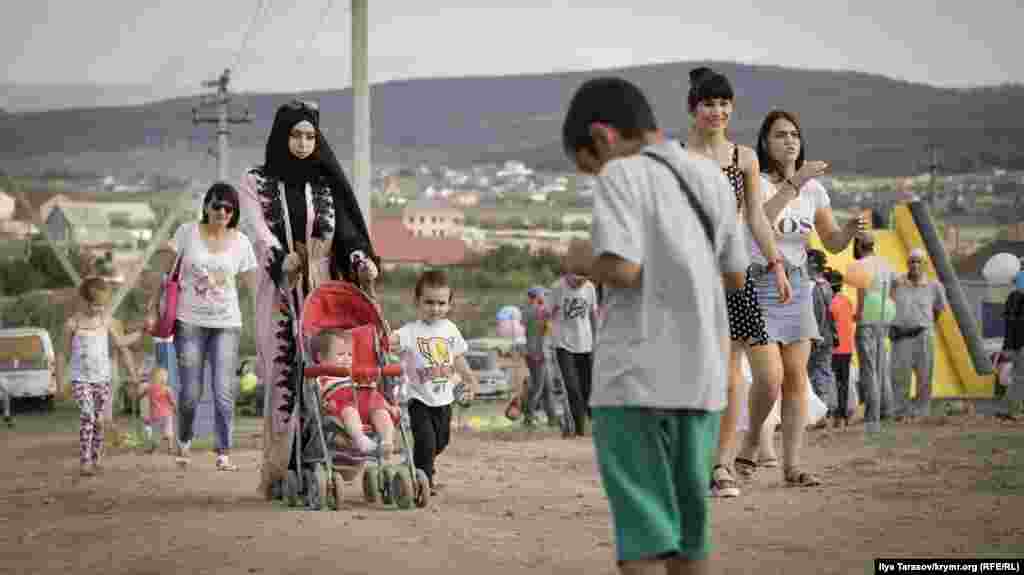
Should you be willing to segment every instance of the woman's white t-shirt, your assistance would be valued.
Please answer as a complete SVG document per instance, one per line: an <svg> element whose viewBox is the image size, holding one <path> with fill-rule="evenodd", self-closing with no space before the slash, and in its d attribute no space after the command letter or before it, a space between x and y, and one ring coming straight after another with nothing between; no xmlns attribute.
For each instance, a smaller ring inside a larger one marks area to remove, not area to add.
<svg viewBox="0 0 1024 575"><path fill-rule="evenodd" d="M810 179L802 187L798 196L789 202L772 223L777 248L788 264L799 267L804 265L807 259L806 250L809 236L815 227L815 217L818 210L830 207L830 200L827 190L816 179ZM763 199L766 201L778 193L778 188L763 175L760 181ZM768 263L750 233L748 233L748 239L752 261L763 264Z"/></svg>
<svg viewBox="0 0 1024 575"><path fill-rule="evenodd" d="M436 407L448 405L454 401L452 377L455 359L467 352L468 346L459 330L450 320L444 319L429 323L418 321L404 325L398 331L403 367L408 380L408 397L417 399L426 405Z"/></svg>
<svg viewBox="0 0 1024 575"><path fill-rule="evenodd" d="M176 320L193 325L210 328L230 328L242 326L236 275L257 268L257 262L250 240L239 230L228 230L232 235L227 250L215 253L210 252L200 235L198 223L187 223L178 228L172 241L177 252L182 257Z"/></svg>

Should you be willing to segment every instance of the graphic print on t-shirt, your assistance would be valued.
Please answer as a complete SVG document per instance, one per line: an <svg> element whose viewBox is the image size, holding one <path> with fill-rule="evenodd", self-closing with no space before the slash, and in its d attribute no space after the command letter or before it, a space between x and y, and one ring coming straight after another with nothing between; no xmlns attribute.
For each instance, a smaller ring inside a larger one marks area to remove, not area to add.
<svg viewBox="0 0 1024 575"><path fill-rule="evenodd" d="M804 214L794 214L786 213L777 221L776 231L783 236L793 235L804 236L809 234L814 229L814 223L812 219Z"/></svg>
<svg viewBox="0 0 1024 575"><path fill-rule="evenodd" d="M446 387L449 383L448 379L452 372L453 361L451 350L455 338L445 338L433 336L417 338L416 345L423 363L417 367L417 375L424 386L428 386L432 394L439 395L446 393Z"/></svg>
<svg viewBox="0 0 1024 575"><path fill-rule="evenodd" d="M191 284L197 307L202 309L206 313L212 316L230 312L231 296L230 273L228 269L202 262L200 263L190 263L189 270L193 280Z"/></svg>
<svg viewBox="0 0 1024 575"><path fill-rule="evenodd" d="M563 298L562 311L563 309L563 319L567 320L578 319L586 317L588 302L585 298L569 296Z"/></svg>

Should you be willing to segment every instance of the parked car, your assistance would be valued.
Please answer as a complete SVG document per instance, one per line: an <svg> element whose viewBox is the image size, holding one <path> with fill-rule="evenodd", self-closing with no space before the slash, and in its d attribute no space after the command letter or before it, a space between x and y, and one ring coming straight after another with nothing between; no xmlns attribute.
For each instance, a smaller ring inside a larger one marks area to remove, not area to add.
<svg viewBox="0 0 1024 575"><path fill-rule="evenodd" d="M15 328L11 329L0 329L0 383L10 395L11 399L29 398L41 402L48 411L53 408L55 396L58 388L53 344L48 331L41 328Z"/></svg>
<svg viewBox="0 0 1024 575"><path fill-rule="evenodd" d="M478 398L499 398L508 397L512 391L507 371L498 366L498 351L494 349L471 348L465 355L466 361L478 379L479 385Z"/></svg>

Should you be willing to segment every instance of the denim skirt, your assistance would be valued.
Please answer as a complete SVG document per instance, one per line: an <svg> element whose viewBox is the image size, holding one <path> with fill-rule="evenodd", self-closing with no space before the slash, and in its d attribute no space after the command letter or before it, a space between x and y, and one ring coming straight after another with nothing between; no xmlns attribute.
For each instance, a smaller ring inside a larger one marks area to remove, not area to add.
<svg viewBox="0 0 1024 575"><path fill-rule="evenodd" d="M781 304L776 286L774 273L756 273L754 280L756 293L762 311L769 340L785 345L805 340L821 340L813 308L812 285L803 269L790 267L787 271L792 290L792 296L789 302Z"/></svg>

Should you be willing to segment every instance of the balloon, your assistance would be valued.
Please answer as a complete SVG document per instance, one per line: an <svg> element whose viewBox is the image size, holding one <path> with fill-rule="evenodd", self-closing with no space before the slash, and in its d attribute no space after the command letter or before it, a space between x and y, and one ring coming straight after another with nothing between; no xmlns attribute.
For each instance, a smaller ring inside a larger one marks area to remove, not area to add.
<svg viewBox="0 0 1024 575"><path fill-rule="evenodd" d="M866 294L864 298L863 311L863 316L868 319L877 321L880 320L887 323L894 321L896 313L895 304L892 300L882 297L878 291ZM883 300L885 305L884 309L882 308Z"/></svg>
<svg viewBox="0 0 1024 575"><path fill-rule="evenodd" d="M871 286L873 279L873 271L866 260L861 260L849 264L844 275L844 282L853 287L859 289L866 289Z"/></svg>
<svg viewBox="0 0 1024 575"><path fill-rule="evenodd" d="M982 271L982 275L990 284L1001 285L1011 283L1021 270L1021 261L1014 255L1006 252L993 255L984 265Z"/></svg>
<svg viewBox="0 0 1024 575"><path fill-rule="evenodd" d="M258 379L256 375L252 373L247 373L240 378L240 391L247 393L255 391L258 383Z"/></svg>
<svg viewBox="0 0 1024 575"><path fill-rule="evenodd" d="M522 328L521 323L517 321L509 319L499 320L497 326L497 333L498 337L509 338L515 338L517 331Z"/></svg>
<svg viewBox="0 0 1024 575"><path fill-rule="evenodd" d="M498 312L496 319L500 321L503 320L507 320L520 321L522 318L521 310L516 306L510 305L502 307Z"/></svg>

